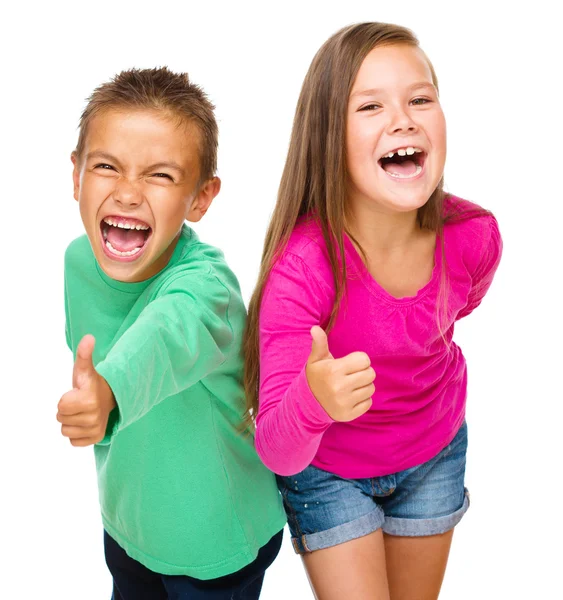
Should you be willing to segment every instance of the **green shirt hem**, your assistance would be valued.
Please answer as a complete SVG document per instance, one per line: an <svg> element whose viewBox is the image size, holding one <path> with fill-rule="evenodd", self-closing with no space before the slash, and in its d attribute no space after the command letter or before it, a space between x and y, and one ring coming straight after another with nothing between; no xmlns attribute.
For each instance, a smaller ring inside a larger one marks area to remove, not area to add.
<svg viewBox="0 0 563 600"><path fill-rule="evenodd" d="M243 568L255 560L261 547L267 544L271 538L284 528L286 522L285 518L279 519L269 527L264 527L262 534L257 536L255 547L251 548L248 544L241 550L224 559L211 564L203 565L178 565L169 563L148 555L126 541L108 522L106 518L102 515L103 526L107 533L122 547L129 557L137 561L147 568L156 573L173 576L188 576L203 580L213 579L234 573Z"/></svg>

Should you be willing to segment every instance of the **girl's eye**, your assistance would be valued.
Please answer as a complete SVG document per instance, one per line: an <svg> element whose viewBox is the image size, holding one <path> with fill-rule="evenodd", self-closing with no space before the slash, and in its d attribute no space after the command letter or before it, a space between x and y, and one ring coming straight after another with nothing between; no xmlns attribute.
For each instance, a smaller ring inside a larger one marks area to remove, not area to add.
<svg viewBox="0 0 563 600"><path fill-rule="evenodd" d="M359 110L360 111L371 111L380 108L380 105L372 103L361 107Z"/></svg>
<svg viewBox="0 0 563 600"><path fill-rule="evenodd" d="M431 102L431 100L427 98L425 98L419 97L421 98L416 98L411 101L412 104L417 105L423 105Z"/></svg>

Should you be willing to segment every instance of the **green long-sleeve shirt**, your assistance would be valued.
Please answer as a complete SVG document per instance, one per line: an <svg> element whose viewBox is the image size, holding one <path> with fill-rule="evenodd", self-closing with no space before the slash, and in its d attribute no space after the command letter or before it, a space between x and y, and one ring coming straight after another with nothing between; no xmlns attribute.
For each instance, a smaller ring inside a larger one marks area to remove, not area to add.
<svg viewBox="0 0 563 600"><path fill-rule="evenodd" d="M97 264L86 235L69 244L65 257L65 298L67 342L74 354L81 338L90 332L96 339L93 363L112 389L118 406L111 414L106 437L95 449L102 519L106 530L132 558L158 573L211 579L236 571L252 561L261 547L284 526L285 519L274 477L260 462L250 435L239 432L243 407L241 341L246 314L238 283L219 250L200 242L193 230L185 226L168 266L153 278L139 283L124 283L110 279Z"/></svg>

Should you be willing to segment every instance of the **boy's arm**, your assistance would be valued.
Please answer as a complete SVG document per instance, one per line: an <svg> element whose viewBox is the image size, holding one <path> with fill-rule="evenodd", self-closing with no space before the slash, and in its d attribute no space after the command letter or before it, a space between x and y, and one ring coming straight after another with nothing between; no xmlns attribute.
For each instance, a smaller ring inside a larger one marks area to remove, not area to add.
<svg viewBox="0 0 563 600"><path fill-rule="evenodd" d="M65 274L64 285L64 298L65 320L65 334L66 342L68 347L71 351L73 350L72 346L72 342L70 332L69 316L68 303L68 297L66 283L66 276Z"/></svg>
<svg viewBox="0 0 563 600"><path fill-rule="evenodd" d="M107 382L113 392L117 406L111 416L106 436L102 442L107 444L111 435L133 423L162 401L192 386L224 362L232 346L233 334L228 316L230 296L229 290L214 276L204 281L176 281L160 297L148 304L131 327L124 333L104 359L96 365L96 370Z"/></svg>

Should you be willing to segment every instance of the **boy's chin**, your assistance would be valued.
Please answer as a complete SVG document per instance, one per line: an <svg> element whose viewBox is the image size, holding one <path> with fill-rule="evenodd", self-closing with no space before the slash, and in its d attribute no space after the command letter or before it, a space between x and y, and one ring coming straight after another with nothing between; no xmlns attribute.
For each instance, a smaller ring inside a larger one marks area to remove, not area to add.
<svg viewBox="0 0 563 600"><path fill-rule="evenodd" d="M102 248L98 245L94 253L99 266L106 276L113 280L125 283L137 283L151 277L145 274L149 267L143 257L139 257L137 260L125 262L108 257L104 252Z"/></svg>
<svg viewBox="0 0 563 600"><path fill-rule="evenodd" d="M102 260L98 260L99 266L106 276L113 280L125 283L136 283L148 278L149 277L143 277L142 271L139 266L131 263L125 264L113 264L111 260L103 257Z"/></svg>
<svg viewBox="0 0 563 600"><path fill-rule="evenodd" d="M90 239L91 244L97 261L102 271L111 279L125 283L137 283L149 278L151 275L146 273L150 268L151 261L147 251L149 250L150 240L138 255L128 256L114 255L110 249L106 246L101 236L94 240Z"/></svg>

